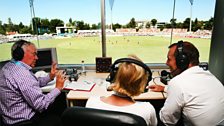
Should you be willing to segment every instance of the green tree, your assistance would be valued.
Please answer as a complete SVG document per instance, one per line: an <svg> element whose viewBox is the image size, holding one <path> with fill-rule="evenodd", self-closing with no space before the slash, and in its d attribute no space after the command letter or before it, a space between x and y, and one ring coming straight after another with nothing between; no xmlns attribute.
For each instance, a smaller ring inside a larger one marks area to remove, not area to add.
<svg viewBox="0 0 224 126"><path fill-rule="evenodd" d="M179 22L177 24L176 22L176 27L179 28L183 28L183 23Z"/></svg>
<svg viewBox="0 0 224 126"><path fill-rule="evenodd" d="M186 18L183 23L183 28L185 28L189 30L190 20L190 18Z"/></svg>
<svg viewBox="0 0 224 126"><path fill-rule="evenodd" d="M154 26L154 28L157 22L157 20L156 19L152 19L151 22L152 26Z"/></svg>
<svg viewBox="0 0 224 126"><path fill-rule="evenodd" d="M177 19L170 19L171 26L174 28L177 28L177 22L176 24Z"/></svg>
<svg viewBox="0 0 224 126"><path fill-rule="evenodd" d="M39 28L39 32L40 34L49 33L50 32L49 27L50 23L48 19L41 19L40 23L41 23L39 27L37 28Z"/></svg>
<svg viewBox="0 0 224 126"><path fill-rule="evenodd" d="M97 26L99 30L101 27L101 22L99 22Z"/></svg>
<svg viewBox="0 0 224 126"><path fill-rule="evenodd" d="M69 23L66 24L66 26L70 27L74 26L73 23L72 18L69 18Z"/></svg>
<svg viewBox="0 0 224 126"><path fill-rule="evenodd" d="M84 28L84 22L82 21L77 21L76 24L76 29L79 30L83 30Z"/></svg>
<svg viewBox="0 0 224 126"><path fill-rule="evenodd" d="M50 23L48 19L41 19L41 26L49 27Z"/></svg>
<svg viewBox="0 0 224 126"><path fill-rule="evenodd" d="M136 23L135 18L132 18L128 24L127 23L127 28L136 28Z"/></svg>
<svg viewBox="0 0 224 126"><path fill-rule="evenodd" d="M87 22L86 24L85 22L83 30L90 30L90 26Z"/></svg>
<svg viewBox="0 0 224 126"><path fill-rule="evenodd" d="M24 28L24 26L22 22L20 22L19 25L18 25L20 29Z"/></svg>
<svg viewBox="0 0 224 126"><path fill-rule="evenodd" d="M150 22L147 22L146 24L146 28L150 28L151 25Z"/></svg>
<svg viewBox="0 0 224 126"><path fill-rule="evenodd" d="M32 31L31 27L25 26L21 29L20 28L20 32L21 34L32 33Z"/></svg>
<svg viewBox="0 0 224 126"><path fill-rule="evenodd" d="M160 31L162 31L163 30L165 26L163 25L159 27Z"/></svg>
<svg viewBox="0 0 224 126"><path fill-rule="evenodd" d="M113 24L113 30L116 31L116 29L121 28L123 26L118 23L115 24Z"/></svg>
<svg viewBox="0 0 224 126"><path fill-rule="evenodd" d="M71 17L70 19L69 17L69 22L72 26L72 22L73 22Z"/></svg>
<svg viewBox="0 0 224 126"><path fill-rule="evenodd" d="M33 32L34 34L38 34L38 29L41 25L41 19L38 17L36 17L32 19L32 24Z"/></svg>
<svg viewBox="0 0 224 126"><path fill-rule="evenodd" d="M210 18L209 21L205 21L204 29L208 30L212 30L214 22L214 18Z"/></svg>
<svg viewBox="0 0 224 126"><path fill-rule="evenodd" d="M199 29L203 29L203 21L198 21L197 17L194 22L193 20L192 27L192 31L194 31L194 32L198 30Z"/></svg>
<svg viewBox="0 0 224 126"><path fill-rule="evenodd" d="M73 21L72 24L72 25L75 29L77 25L77 21Z"/></svg>
<svg viewBox="0 0 224 126"><path fill-rule="evenodd" d="M62 20L58 19L52 19L50 22L49 29L51 33L56 33L56 27L60 26L64 26L64 22Z"/></svg>
<svg viewBox="0 0 224 126"><path fill-rule="evenodd" d="M97 25L96 24L92 24L91 30L92 29L98 29Z"/></svg>
<svg viewBox="0 0 224 126"><path fill-rule="evenodd" d="M6 31L9 32L15 31L14 25L13 24L11 18L8 18L8 24L6 28Z"/></svg>
<svg viewBox="0 0 224 126"><path fill-rule="evenodd" d="M0 34L1 34L5 35L6 33L6 31L3 25L2 26L2 21L0 21Z"/></svg>

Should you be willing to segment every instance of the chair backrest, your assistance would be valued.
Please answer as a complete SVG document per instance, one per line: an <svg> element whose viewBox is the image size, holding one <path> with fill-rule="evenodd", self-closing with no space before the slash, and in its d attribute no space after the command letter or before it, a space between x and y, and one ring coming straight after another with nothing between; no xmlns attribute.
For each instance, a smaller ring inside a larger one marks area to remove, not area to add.
<svg viewBox="0 0 224 126"><path fill-rule="evenodd" d="M0 61L0 71L4 65L11 60L7 60L5 61Z"/></svg>
<svg viewBox="0 0 224 126"><path fill-rule="evenodd" d="M113 111L104 110L98 109L89 108L74 106L76 107L72 107L68 108L63 112L62 117L62 122L63 126L73 126L71 125L78 126L147 126L145 120L141 117L140 116L128 113Z"/></svg>
<svg viewBox="0 0 224 126"><path fill-rule="evenodd" d="M2 115L0 115L0 126L3 126L2 117Z"/></svg>
<svg viewBox="0 0 224 126"><path fill-rule="evenodd" d="M218 126L224 126L224 119L218 124L216 125Z"/></svg>

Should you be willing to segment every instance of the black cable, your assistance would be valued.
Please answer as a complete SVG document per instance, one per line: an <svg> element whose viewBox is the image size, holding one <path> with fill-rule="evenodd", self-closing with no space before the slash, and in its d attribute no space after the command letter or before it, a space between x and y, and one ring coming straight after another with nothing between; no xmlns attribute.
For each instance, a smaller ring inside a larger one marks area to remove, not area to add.
<svg viewBox="0 0 224 126"><path fill-rule="evenodd" d="M161 91L161 93L164 99L166 99L165 94L164 96L164 91Z"/></svg>
<svg viewBox="0 0 224 126"><path fill-rule="evenodd" d="M155 77L152 79L154 84L157 85L158 85L155 81L156 78L162 78L159 76L157 77Z"/></svg>
<svg viewBox="0 0 224 126"><path fill-rule="evenodd" d="M157 85L158 85L155 81L156 78L161 78L161 76L160 72L158 72L159 76L155 77L152 79L154 84ZM166 99L165 94L164 96L164 91L161 91L161 93L164 99Z"/></svg>

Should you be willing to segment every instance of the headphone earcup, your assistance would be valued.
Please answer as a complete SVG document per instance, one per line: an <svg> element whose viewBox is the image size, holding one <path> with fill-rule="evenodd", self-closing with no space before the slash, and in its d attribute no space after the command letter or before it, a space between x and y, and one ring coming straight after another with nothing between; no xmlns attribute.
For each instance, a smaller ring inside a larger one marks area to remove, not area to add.
<svg viewBox="0 0 224 126"><path fill-rule="evenodd" d="M189 60L187 56L185 54L181 53L182 54L178 54L176 57L176 62L177 68L181 69L182 70L188 69L187 68L189 64Z"/></svg>
<svg viewBox="0 0 224 126"><path fill-rule="evenodd" d="M111 67L110 73L106 79L106 81L111 82L109 83L113 83L118 69L117 67L115 68L113 68Z"/></svg>
<svg viewBox="0 0 224 126"><path fill-rule="evenodd" d="M177 56L176 61L177 68L181 69L182 70L186 69L188 67L189 61L187 57L187 56L182 54L181 56Z"/></svg>
<svg viewBox="0 0 224 126"><path fill-rule="evenodd" d="M12 53L12 56L14 60L18 61L22 60L24 56L24 52L22 48L18 46Z"/></svg>
<svg viewBox="0 0 224 126"><path fill-rule="evenodd" d="M183 47L184 49L183 45L184 47L183 42L182 40L178 42L177 45L177 54L175 58L176 58L176 64L177 68L181 69L182 70L188 69L187 68L189 64L189 60L186 54L185 55L183 49L184 51Z"/></svg>

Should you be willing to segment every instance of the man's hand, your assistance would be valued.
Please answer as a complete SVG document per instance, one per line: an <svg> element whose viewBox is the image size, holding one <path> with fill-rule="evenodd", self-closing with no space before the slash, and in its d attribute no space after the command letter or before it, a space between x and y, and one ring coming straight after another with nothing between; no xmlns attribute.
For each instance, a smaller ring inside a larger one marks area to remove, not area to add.
<svg viewBox="0 0 224 126"><path fill-rule="evenodd" d="M57 67L57 63L55 62L53 62L51 67L50 78L52 80L53 80L57 72L56 65Z"/></svg>
<svg viewBox="0 0 224 126"><path fill-rule="evenodd" d="M57 89L62 90L63 86L64 88L64 83L67 78L66 79L65 73L66 72L64 72L61 70L57 72L56 75L56 88L59 88Z"/></svg>
<svg viewBox="0 0 224 126"><path fill-rule="evenodd" d="M152 90L150 91L159 92L163 92L165 87L161 85L151 85L147 87L150 89Z"/></svg>

